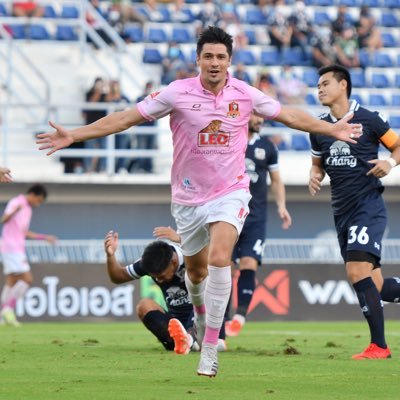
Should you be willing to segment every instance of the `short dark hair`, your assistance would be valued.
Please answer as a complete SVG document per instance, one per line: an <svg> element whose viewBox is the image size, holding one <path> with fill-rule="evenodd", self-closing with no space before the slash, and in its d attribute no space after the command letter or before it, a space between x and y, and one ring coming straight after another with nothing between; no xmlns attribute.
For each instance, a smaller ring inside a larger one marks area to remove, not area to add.
<svg viewBox="0 0 400 400"><path fill-rule="evenodd" d="M166 270L172 259L173 255L173 250L169 244L161 240L157 240L152 242L146 246L142 255L141 262L142 267L145 272L149 274L156 274L161 273Z"/></svg>
<svg viewBox="0 0 400 400"><path fill-rule="evenodd" d="M329 72L333 72L333 75L335 79L339 82L344 79L347 83L347 97L350 98L352 87L351 77L349 71L344 67L340 65L336 65L331 65L320 68L318 72L319 76L321 76Z"/></svg>
<svg viewBox="0 0 400 400"><path fill-rule="evenodd" d="M47 197L47 191L45 187L41 184L34 184L34 185L30 187L27 191L27 194L32 193L37 196L43 196L44 199L48 198Z"/></svg>
<svg viewBox="0 0 400 400"><path fill-rule="evenodd" d="M196 52L199 57L205 43L209 43L216 44L220 43L225 45L228 53L231 58L232 54L233 44L233 39L231 35L230 35L220 28L215 26L210 26L201 33L199 38L197 42L197 47Z"/></svg>

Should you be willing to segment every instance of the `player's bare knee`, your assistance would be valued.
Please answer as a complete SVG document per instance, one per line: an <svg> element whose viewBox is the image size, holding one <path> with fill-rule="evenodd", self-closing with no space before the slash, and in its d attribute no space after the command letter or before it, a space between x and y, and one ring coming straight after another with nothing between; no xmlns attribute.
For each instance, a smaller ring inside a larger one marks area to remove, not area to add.
<svg viewBox="0 0 400 400"><path fill-rule="evenodd" d="M145 299L140 300L136 307L136 312L139 319L142 320L148 312L155 310L162 310L161 306L160 306L155 302L151 299L147 298L143 298Z"/></svg>

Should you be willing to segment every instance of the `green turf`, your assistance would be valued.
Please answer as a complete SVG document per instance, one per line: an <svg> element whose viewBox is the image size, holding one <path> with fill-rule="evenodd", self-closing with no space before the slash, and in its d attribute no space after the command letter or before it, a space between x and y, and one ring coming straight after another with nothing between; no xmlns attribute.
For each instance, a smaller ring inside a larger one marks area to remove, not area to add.
<svg viewBox="0 0 400 400"><path fill-rule="evenodd" d="M369 343L366 323L343 322L337 323L305 322L275 323L248 323L239 337L228 339L229 351L219 355L220 371L216 378L199 377L195 374L199 353L192 353L187 356L179 356L163 350L141 324L115 323L75 323L24 324L21 328L0 327L0 399L33 399L114 400L118 399L161 400L197 399L217 400L298 399L341 400L362 399L387 400L400 398L400 349L399 342L400 322L389 321L386 325L387 339L394 357L388 360L353 361L351 355L362 350Z"/></svg>

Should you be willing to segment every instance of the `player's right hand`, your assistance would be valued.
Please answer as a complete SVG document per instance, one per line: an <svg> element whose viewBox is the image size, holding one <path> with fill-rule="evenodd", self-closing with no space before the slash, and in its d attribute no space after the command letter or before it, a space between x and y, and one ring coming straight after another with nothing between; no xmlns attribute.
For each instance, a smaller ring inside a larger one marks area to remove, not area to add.
<svg viewBox="0 0 400 400"><path fill-rule="evenodd" d="M167 239L177 243L180 243L181 239L177 232L172 228L169 226L167 227L161 226L159 227L155 227L153 231L153 236L158 238Z"/></svg>
<svg viewBox="0 0 400 400"><path fill-rule="evenodd" d="M118 247L118 232L115 232L111 230L107 234L105 238L104 244L105 246L105 251L108 256L112 256L116 254L115 253Z"/></svg>
<svg viewBox="0 0 400 400"><path fill-rule="evenodd" d="M49 125L56 130L52 132L42 133L37 135L36 143L40 145L39 150L51 149L47 154L48 156L61 149L70 146L74 141L72 134L60 125L56 124L49 120Z"/></svg>
<svg viewBox="0 0 400 400"><path fill-rule="evenodd" d="M8 168L0 167L0 182L5 183L13 182L12 181L11 172Z"/></svg>
<svg viewBox="0 0 400 400"><path fill-rule="evenodd" d="M309 191L312 196L314 196L320 191L321 187L321 183L323 179L323 175L319 173L315 173L310 175L309 186Z"/></svg>

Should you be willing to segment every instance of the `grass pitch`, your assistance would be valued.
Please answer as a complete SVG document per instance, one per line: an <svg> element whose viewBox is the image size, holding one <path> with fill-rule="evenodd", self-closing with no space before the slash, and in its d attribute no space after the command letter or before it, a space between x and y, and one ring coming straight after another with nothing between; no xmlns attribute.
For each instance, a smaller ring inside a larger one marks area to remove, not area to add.
<svg viewBox="0 0 400 400"><path fill-rule="evenodd" d="M27 323L19 328L0 326L0 399L11 400L27 399L31 400L62 399L117 400L121 399L156 400L183 399L206 400L311 399L325 400L334 399L390 400L400 398L400 322L390 321L386 324L387 339L392 351L392 359L382 360L354 361L350 358L352 354L362 351L369 343L368 330L365 322L287 322L247 323L240 336L228 339L229 351L219 355L220 369L217 378L198 377L195 373L200 353L192 353L187 356L179 356L165 350L140 323Z"/></svg>

